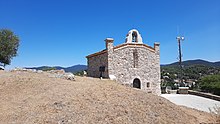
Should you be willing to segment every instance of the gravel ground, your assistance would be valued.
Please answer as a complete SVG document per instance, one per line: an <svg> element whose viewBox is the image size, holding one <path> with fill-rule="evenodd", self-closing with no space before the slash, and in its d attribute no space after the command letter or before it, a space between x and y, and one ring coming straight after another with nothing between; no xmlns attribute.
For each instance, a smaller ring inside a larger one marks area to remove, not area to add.
<svg viewBox="0 0 220 124"><path fill-rule="evenodd" d="M214 111L213 108L217 106L220 107L220 102L215 100L210 99L198 96L186 94L187 95L181 94L162 94L161 96L178 105L182 105L188 107L196 109L207 112Z"/></svg>
<svg viewBox="0 0 220 124"><path fill-rule="evenodd" d="M96 124L153 124L196 124L204 122L207 123L214 123L215 121L212 115L208 113L199 111L196 110L178 106L162 97L151 94L148 94L140 90L124 86L112 81L86 77L76 77L76 81L72 81L46 76L48 75L26 72L8 72L0 71L0 124L9 124L13 123L20 124L31 124L35 123L44 124Z"/></svg>

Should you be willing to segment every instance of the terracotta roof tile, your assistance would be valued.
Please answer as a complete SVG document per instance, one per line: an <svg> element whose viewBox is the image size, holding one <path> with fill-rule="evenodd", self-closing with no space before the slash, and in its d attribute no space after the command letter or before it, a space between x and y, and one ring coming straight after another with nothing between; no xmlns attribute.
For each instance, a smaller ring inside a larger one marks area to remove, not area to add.
<svg viewBox="0 0 220 124"><path fill-rule="evenodd" d="M127 43L123 43L125 44L121 44L119 45L114 47L113 49L115 50L123 47L134 46L144 47L152 51L154 51L156 50L152 47L145 44L139 44ZM105 50L100 51L89 55L85 57L88 58L99 55L103 54L107 52L106 48Z"/></svg>

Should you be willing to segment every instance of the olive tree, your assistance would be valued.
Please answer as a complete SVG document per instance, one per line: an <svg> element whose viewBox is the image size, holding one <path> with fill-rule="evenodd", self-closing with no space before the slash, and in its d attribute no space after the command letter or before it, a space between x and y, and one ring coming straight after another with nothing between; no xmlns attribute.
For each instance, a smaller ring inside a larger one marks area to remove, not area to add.
<svg viewBox="0 0 220 124"><path fill-rule="evenodd" d="M17 53L19 45L19 40L18 36L17 36L11 31L7 29L1 29L0 32L0 62L5 68L5 65L9 65L11 63L11 59L16 56L17 56Z"/></svg>

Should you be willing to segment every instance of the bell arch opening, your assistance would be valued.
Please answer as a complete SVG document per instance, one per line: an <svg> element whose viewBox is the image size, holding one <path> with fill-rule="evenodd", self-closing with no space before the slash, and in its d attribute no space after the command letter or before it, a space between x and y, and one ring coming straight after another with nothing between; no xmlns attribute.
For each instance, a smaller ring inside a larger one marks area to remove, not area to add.
<svg viewBox="0 0 220 124"><path fill-rule="evenodd" d="M132 42L138 42L137 37L138 37L137 34L138 36L137 32L133 31L132 34Z"/></svg>
<svg viewBox="0 0 220 124"><path fill-rule="evenodd" d="M141 89L141 83L139 79L137 78L136 77L133 81L133 87L136 88Z"/></svg>

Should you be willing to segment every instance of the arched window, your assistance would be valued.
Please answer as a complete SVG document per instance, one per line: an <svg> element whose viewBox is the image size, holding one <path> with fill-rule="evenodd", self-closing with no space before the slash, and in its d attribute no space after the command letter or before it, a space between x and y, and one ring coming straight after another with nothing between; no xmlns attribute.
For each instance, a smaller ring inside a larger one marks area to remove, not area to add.
<svg viewBox="0 0 220 124"><path fill-rule="evenodd" d="M141 89L141 83L139 79L137 78L136 77L133 81L133 86L134 88L138 88Z"/></svg>
<svg viewBox="0 0 220 124"><path fill-rule="evenodd" d="M138 42L137 39L137 32L133 31L132 36L132 42Z"/></svg>

